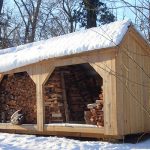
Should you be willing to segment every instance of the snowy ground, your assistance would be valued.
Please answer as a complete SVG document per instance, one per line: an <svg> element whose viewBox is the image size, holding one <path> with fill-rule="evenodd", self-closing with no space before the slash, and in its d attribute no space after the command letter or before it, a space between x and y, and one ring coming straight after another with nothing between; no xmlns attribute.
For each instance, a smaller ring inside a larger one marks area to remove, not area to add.
<svg viewBox="0 0 150 150"><path fill-rule="evenodd" d="M135 150L140 149L138 150L145 149L150 149L150 139L140 143L136 144L115 144L106 142L92 141L82 141L64 138L52 137L38 137L31 135L23 135L0 133L0 150Z"/></svg>

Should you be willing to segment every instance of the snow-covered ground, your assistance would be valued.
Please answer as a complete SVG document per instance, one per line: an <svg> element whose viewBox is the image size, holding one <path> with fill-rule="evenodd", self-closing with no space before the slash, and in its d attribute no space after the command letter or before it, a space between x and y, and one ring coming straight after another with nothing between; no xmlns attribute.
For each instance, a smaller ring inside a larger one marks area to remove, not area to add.
<svg viewBox="0 0 150 150"><path fill-rule="evenodd" d="M127 144L129 143L121 144L115 144L107 142L93 141L82 141L64 138L52 137L51 136L47 137L38 137L31 135L22 135L14 134L0 133L0 150L133 150L137 149L136 150L146 149L146 150L150 149L150 139L136 144Z"/></svg>

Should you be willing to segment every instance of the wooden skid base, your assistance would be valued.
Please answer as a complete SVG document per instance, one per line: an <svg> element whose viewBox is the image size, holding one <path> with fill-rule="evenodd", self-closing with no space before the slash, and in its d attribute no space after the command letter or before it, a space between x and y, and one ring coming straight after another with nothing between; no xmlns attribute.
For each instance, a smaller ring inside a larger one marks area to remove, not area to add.
<svg viewBox="0 0 150 150"><path fill-rule="evenodd" d="M85 127L67 126L50 126L46 125L44 126L44 130L45 131L41 132L37 130L37 126L35 125L30 124L22 125L19 126L5 123L0 123L0 132L10 133L27 134L44 135L53 135L58 136L75 137L85 137L101 139L121 139L124 137L122 136L104 135L104 127L100 128L94 127L96 128Z"/></svg>

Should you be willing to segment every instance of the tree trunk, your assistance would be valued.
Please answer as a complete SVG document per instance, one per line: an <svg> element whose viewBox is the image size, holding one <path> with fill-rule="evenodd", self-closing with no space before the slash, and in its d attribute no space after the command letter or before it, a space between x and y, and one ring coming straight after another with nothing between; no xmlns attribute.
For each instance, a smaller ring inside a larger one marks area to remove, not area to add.
<svg viewBox="0 0 150 150"><path fill-rule="evenodd" d="M32 28L31 41L29 42L34 42L36 29L37 25L38 17L41 4L42 0L38 0L37 3L36 9L34 13L34 17L32 18L34 18L32 24Z"/></svg>
<svg viewBox="0 0 150 150"><path fill-rule="evenodd" d="M96 22L97 18L96 11L97 6L95 5L97 4L96 1L97 0L83 0L85 7L87 11L87 28L96 27Z"/></svg>
<svg viewBox="0 0 150 150"><path fill-rule="evenodd" d="M0 0L0 16L1 14L3 4L3 0ZM2 31L1 30L2 30L0 26L0 40L1 40L2 36L1 38Z"/></svg>
<svg viewBox="0 0 150 150"><path fill-rule="evenodd" d="M0 16L1 14L3 4L3 0L0 0Z"/></svg>

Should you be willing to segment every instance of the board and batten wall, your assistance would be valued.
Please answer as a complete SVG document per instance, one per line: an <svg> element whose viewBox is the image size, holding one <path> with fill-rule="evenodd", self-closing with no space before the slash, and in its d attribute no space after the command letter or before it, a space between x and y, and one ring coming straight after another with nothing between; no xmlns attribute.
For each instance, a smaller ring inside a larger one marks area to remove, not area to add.
<svg viewBox="0 0 150 150"><path fill-rule="evenodd" d="M4 74L11 74L25 71L30 75L31 79L35 82L36 86L37 111L37 131L43 132L44 131L48 131L48 129L44 124L44 116L45 112L44 111L43 90L43 86L53 71L55 67L62 66L72 65L85 63L89 63L103 79L104 102L104 130L97 128L97 132L98 134L111 135L118 135L118 130L117 121L118 119L116 106L118 105L116 99L116 76L115 78L114 73L116 70L116 48L108 48L110 49L106 49L96 50L92 52L87 52L80 54L65 57L52 59L47 60L30 65L22 67L3 73ZM74 132L72 131L76 129L75 128L71 128L71 130L65 129L66 132ZM64 127L62 127L61 130L64 131ZM56 129L55 132L57 132ZM10 128L11 130L11 125ZM92 128L91 131L92 133ZM87 132L88 134L88 129Z"/></svg>
<svg viewBox="0 0 150 150"><path fill-rule="evenodd" d="M114 48L96 50L92 52L87 52L70 56L60 58L56 58L47 60L30 65L22 67L0 74L0 82L4 74L11 74L19 72L27 71L31 78L36 84L37 114L37 123L36 130L42 132L46 132L55 130L57 132L56 127L52 128L44 126L44 115L43 86L53 71L55 67L86 63L89 63L103 79L104 103L104 126L103 130L97 128L97 134L112 135L123 135L142 132L150 131L150 78L147 76L150 76L150 57L146 57L145 55L150 55L150 48L131 26L121 44ZM71 128L59 127L59 131L68 132L76 132L76 128ZM92 133L92 129L86 130L86 131ZM12 126L8 126L10 127L6 129L12 129Z"/></svg>
<svg viewBox="0 0 150 150"><path fill-rule="evenodd" d="M118 47L118 54L116 58L116 68L118 75L119 73L119 78L117 78L117 103L118 101L117 110L118 121L117 119L118 127L118 132L123 135L143 132L150 131L150 56L150 47L141 37L135 30L134 28L130 27L120 47Z"/></svg>

